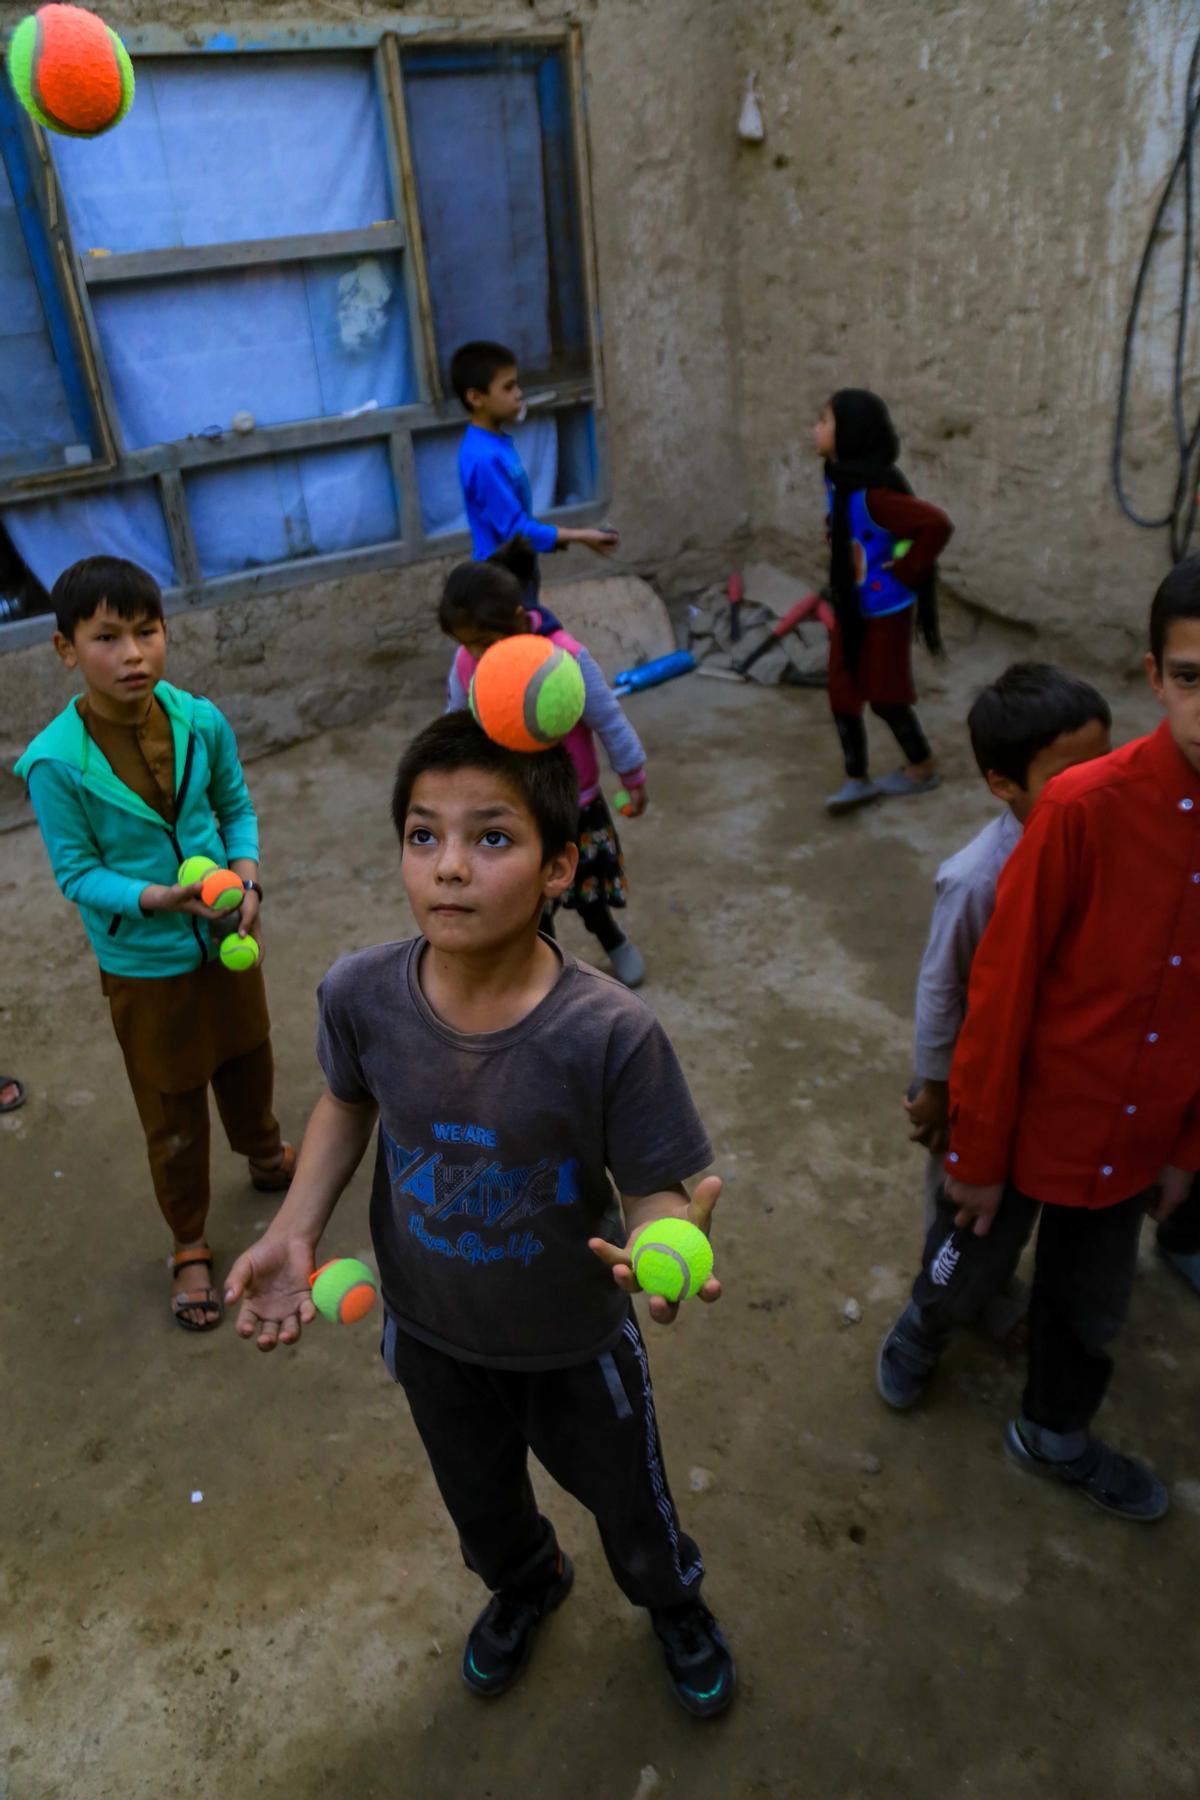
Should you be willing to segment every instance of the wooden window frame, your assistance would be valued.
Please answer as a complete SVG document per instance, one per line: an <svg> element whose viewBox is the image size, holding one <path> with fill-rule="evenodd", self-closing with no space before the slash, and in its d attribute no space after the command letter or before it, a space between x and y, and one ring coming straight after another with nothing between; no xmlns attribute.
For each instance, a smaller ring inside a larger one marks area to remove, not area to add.
<svg viewBox="0 0 1200 1800"><path fill-rule="evenodd" d="M40 211L57 247L67 302L78 322L84 374L103 436L104 458L83 468L44 470L0 482L0 504L155 482L178 581L163 593L165 610L174 614L289 588L471 551L468 532L427 536L423 531L413 440L463 423L462 408L441 386L423 237L408 132L401 55L407 45L544 47L564 54L571 110L575 205L580 226L590 377L555 382L552 392L530 395L530 406L552 415L586 405L593 411L597 461L597 497L583 503L548 509L546 519L565 525L595 522L604 516L612 493L599 340L592 202L583 89L581 27L492 29L416 19L387 19L335 27L281 23L268 29L197 26L182 32L152 25L124 34L130 54L137 58L363 51L372 54L397 219L360 230L241 241L237 243L108 254L80 253L71 240L61 189L43 132L28 123L37 158L35 183ZM92 290L124 282L359 253L365 249L401 253L418 384L417 402L360 414L257 427L247 436L194 437L135 450L125 450L90 299ZM387 445L402 536L362 548L280 562L225 576L203 577L187 506L184 473L289 453L373 442ZM55 626L48 613L0 626L0 653L47 639Z"/></svg>

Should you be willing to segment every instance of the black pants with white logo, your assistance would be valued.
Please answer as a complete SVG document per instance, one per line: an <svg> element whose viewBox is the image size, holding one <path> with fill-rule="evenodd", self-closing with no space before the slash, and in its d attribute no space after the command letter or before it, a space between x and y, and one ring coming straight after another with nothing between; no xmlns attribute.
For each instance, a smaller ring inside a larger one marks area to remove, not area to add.
<svg viewBox="0 0 1200 1800"><path fill-rule="evenodd" d="M492 1590L520 1591L539 1587L554 1575L560 1554L552 1525L538 1513L527 1465L530 1450L559 1484L593 1513L613 1576L631 1603L656 1610L684 1604L698 1596L704 1570L697 1546L681 1529L666 1480L645 1348L632 1314L614 1348L593 1360L566 1368L535 1372L499 1370L459 1360L414 1338L387 1317L382 1352L390 1373L403 1387L442 1497L458 1532L464 1561Z"/></svg>
<svg viewBox="0 0 1200 1800"><path fill-rule="evenodd" d="M1028 1421L1063 1435L1087 1427L1102 1402L1114 1366L1106 1350L1125 1320L1132 1291L1140 1230L1150 1190L1103 1209L1042 1205L1009 1184L988 1234L977 1238L970 1229L954 1227L954 1206L941 1203L926 1241L924 1264L915 1282L907 1322L916 1335L939 1348L954 1328L975 1318L983 1301L1000 1291L1010 1277L1041 1213L1029 1310L1029 1368L1022 1410Z"/></svg>

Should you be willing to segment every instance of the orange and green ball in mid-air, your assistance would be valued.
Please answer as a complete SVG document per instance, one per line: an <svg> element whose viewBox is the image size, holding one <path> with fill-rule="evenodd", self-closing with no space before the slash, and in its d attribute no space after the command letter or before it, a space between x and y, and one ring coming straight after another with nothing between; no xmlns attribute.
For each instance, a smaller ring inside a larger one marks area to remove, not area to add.
<svg viewBox="0 0 1200 1800"><path fill-rule="evenodd" d="M586 696L583 675L578 662L569 652L532 633L502 639L484 652L474 672L468 701L473 715L488 737L510 750L529 753L543 751L570 733L583 715Z"/></svg>
<svg viewBox="0 0 1200 1800"><path fill-rule="evenodd" d="M355 1258L338 1258L325 1263L309 1278L313 1301L319 1313L331 1322L352 1324L363 1318L373 1307L377 1293L376 1277L366 1264Z"/></svg>
<svg viewBox="0 0 1200 1800"><path fill-rule="evenodd" d="M125 118L133 102L135 85L133 66L121 39L95 14L75 5L50 4L19 22L12 36L6 58L12 87L25 110L41 127L67 136L95 137L113 128Z"/></svg>

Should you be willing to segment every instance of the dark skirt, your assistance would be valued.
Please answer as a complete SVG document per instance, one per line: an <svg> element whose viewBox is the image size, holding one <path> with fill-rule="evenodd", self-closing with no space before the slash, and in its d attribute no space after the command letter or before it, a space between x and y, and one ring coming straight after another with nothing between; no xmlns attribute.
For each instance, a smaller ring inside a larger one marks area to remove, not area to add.
<svg viewBox="0 0 1200 1800"><path fill-rule="evenodd" d="M841 632L836 622L831 638L828 682L829 705L834 715L857 716L868 705L912 706L917 699L912 670L912 649L914 630L913 608L907 607L903 611L865 620L857 667L852 671L845 665Z"/></svg>
<svg viewBox="0 0 1200 1800"><path fill-rule="evenodd" d="M627 901L627 884L619 837L604 795L599 795L580 810L578 832L579 860L574 886L562 897L560 905L576 910L603 903L610 909L626 907Z"/></svg>

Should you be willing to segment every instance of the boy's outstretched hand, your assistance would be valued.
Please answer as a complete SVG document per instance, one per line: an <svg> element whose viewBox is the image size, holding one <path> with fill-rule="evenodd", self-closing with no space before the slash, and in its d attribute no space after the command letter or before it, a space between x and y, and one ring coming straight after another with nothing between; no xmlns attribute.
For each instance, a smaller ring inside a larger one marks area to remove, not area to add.
<svg viewBox="0 0 1200 1800"><path fill-rule="evenodd" d="M655 1219L665 1217L685 1218L711 1238L711 1216L724 1185L719 1177L709 1175L698 1183L690 1200L685 1202L684 1192L655 1195L640 1202L635 1213L632 1204L626 1203L626 1220L629 1236L623 1249L598 1238L589 1239L589 1249L611 1268L616 1284L630 1296L643 1291L633 1272L630 1257L631 1242ZM662 1324L673 1323L679 1310L679 1303L672 1303L655 1294L649 1298L649 1312L655 1321ZM708 1303L719 1300L722 1290L721 1283L711 1274L698 1291L698 1298Z"/></svg>
<svg viewBox="0 0 1200 1800"><path fill-rule="evenodd" d="M312 1245L303 1238L272 1237L269 1232L236 1260L225 1283L225 1305L243 1302L235 1329L242 1338L256 1337L259 1350L270 1351L279 1343L290 1344L299 1340L302 1326L312 1323L317 1311L311 1299L309 1277L316 1268Z"/></svg>

